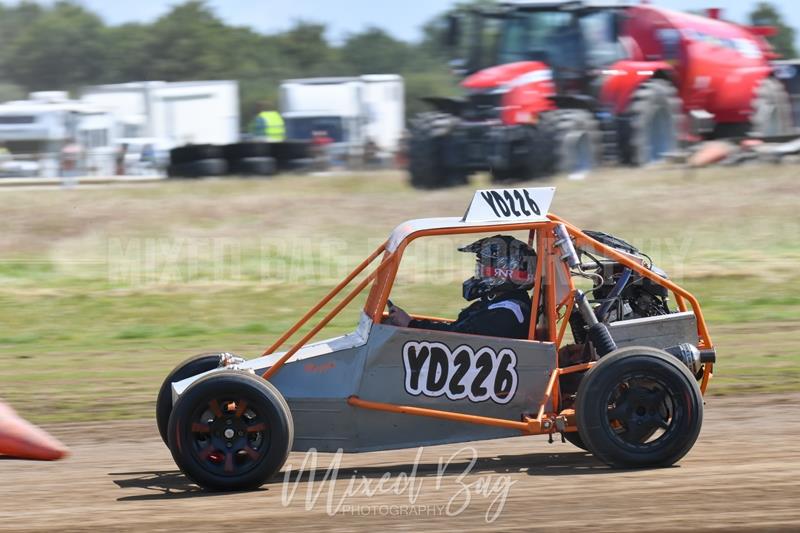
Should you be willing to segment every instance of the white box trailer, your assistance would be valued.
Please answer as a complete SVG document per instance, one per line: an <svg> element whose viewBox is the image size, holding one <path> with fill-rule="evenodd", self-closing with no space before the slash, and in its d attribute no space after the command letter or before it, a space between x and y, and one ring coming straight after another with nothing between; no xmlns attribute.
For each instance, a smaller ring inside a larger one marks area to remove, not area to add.
<svg viewBox="0 0 800 533"><path fill-rule="evenodd" d="M357 156L363 154L366 143L370 141L375 143L379 151L388 154L396 152L403 134L405 120L404 83L402 76L390 74L386 75L367 75L356 77L293 79L282 82L280 93L280 112L286 122L287 137L291 139L308 140L312 138L315 131L322 131L332 138L338 151Z"/></svg>
<svg viewBox="0 0 800 533"><path fill-rule="evenodd" d="M28 100L12 101L0 104L0 141L12 154L12 160L3 162L0 175L18 175L52 177L58 175L65 146L69 144L80 146L76 171L89 174L110 175L114 170L114 155L115 123L113 115L102 107L70 99L68 93L60 91L32 92Z"/></svg>
<svg viewBox="0 0 800 533"><path fill-rule="evenodd" d="M365 75L360 78L364 84L363 97L363 104L367 118L366 125L366 135L375 142L380 149L394 153L398 150L405 127L405 91L403 78L398 75Z"/></svg>
<svg viewBox="0 0 800 533"><path fill-rule="evenodd" d="M159 147L165 149L187 144L226 144L238 141L240 128L239 96L238 81L208 81L174 82L151 81L86 87L82 92L82 101L109 109L113 114L118 124L117 135L122 138L148 138L160 140Z"/></svg>

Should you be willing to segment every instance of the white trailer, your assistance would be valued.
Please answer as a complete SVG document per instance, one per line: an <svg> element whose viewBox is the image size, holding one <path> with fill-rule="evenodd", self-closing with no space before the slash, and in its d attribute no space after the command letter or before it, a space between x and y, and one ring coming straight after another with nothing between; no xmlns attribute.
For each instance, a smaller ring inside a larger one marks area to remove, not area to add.
<svg viewBox="0 0 800 533"><path fill-rule="evenodd" d="M367 142L373 142L381 153L391 154L397 151L404 129L404 79L398 75L366 75L358 77L298 79L285 81L281 84L280 99L280 111L286 123L288 139L311 140L315 131L323 132L332 139L338 152L354 156L362 155Z"/></svg>
<svg viewBox="0 0 800 533"><path fill-rule="evenodd" d="M238 82L234 81L207 81L175 82L151 81L86 87L82 92L82 101L109 109L113 114L118 124L117 137L129 139L142 138L159 139L159 148L165 149L187 144L226 144L238 141L240 129L239 100Z"/></svg>
<svg viewBox="0 0 800 533"><path fill-rule="evenodd" d="M398 150L405 127L405 91L403 78L398 75L365 75L360 78L364 84L363 99L363 105L367 119L366 124L366 135L375 142L381 150L393 153Z"/></svg>
<svg viewBox="0 0 800 533"><path fill-rule="evenodd" d="M77 159L70 166L70 173L78 172L88 174L111 175L114 168L114 150L115 124L113 115L101 107L83 102L69 99L68 93L60 91L32 92L28 100L12 101L0 104L0 141L11 153L11 161L3 161L0 175L17 175L51 177L58 175L63 166L64 148L69 145L80 148L79 153L74 153L69 157Z"/></svg>

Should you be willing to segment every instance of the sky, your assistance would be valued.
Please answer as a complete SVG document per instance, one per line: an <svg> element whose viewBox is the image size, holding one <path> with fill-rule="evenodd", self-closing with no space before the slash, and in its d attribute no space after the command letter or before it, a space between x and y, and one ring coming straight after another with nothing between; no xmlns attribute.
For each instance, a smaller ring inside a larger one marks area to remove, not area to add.
<svg viewBox="0 0 800 533"><path fill-rule="evenodd" d="M396 37L406 40L417 40L420 36L419 28L424 23L453 4L452 0L208 0L210 4L223 19L233 24L250 26L262 32L269 33L286 29L296 20L301 19L326 23L330 28L328 37L340 42L348 33L357 32L371 25L383 28ZM79 0L86 6L112 24L134 21L151 21L167 11L181 0ZM742 22L757 0L652 0L653 4L675 9L701 9L707 7L723 7L726 18ZM790 24L800 29L800 0L772 0L783 12ZM7 4L15 4L16 0L0 0Z"/></svg>

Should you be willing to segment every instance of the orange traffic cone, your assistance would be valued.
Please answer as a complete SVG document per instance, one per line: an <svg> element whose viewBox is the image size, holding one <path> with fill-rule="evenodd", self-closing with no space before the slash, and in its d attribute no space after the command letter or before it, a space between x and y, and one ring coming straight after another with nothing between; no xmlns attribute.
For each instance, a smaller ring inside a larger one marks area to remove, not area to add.
<svg viewBox="0 0 800 533"><path fill-rule="evenodd" d="M50 461L60 459L68 454L68 449L59 441L41 429L20 418L16 412L6 404L0 401L0 454L22 459L43 460Z"/></svg>

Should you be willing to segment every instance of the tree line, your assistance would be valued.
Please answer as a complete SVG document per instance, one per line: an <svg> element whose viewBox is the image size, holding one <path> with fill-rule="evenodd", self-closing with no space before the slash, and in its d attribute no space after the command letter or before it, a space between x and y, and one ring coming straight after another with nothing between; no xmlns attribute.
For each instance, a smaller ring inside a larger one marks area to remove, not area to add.
<svg viewBox="0 0 800 533"><path fill-rule="evenodd" d="M325 76L349 76L367 73L398 73L405 77L409 114L422 110L421 96L457 94L457 81L449 71L446 54L436 43L437 26L433 23L426 26L427 37L417 44L397 40L381 28L371 27L349 35L338 46L329 42L325 24L297 21L286 31L266 36L250 28L228 25L202 0L191 0L176 6L153 22L108 25L96 14L77 3L63 0L48 6L26 1L10 6L0 4L0 101L21 98L35 90L75 90L87 85L118 83L147 80L179 81L232 79L240 82L242 120L248 121L266 101L275 104L280 81L289 78Z"/></svg>
<svg viewBox="0 0 800 533"><path fill-rule="evenodd" d="M446 96L458 94L457 81L448 68L448 51L440 44L444 25L444 13L423 26L423 39L415 44L396 39L382 29L374 26L349 35L337 46L329 42L325 24L299 21L285 32L266 35L247 27L227 25L203 0L190 0L176 6L153 22L107 25L98 15L72 1L59 1L49 6L27 1L10 6L0 4L0 101L19 98L34 90L74 90L87 85L149 80L178 81L232 79L240 81L242 121L248 121L267 102L275 103L280 81L288 78L326 76L348 76L366 73L398 73L405 77L408 115L412 115L424 107L422 96ZM775 25L780 31L772 40L778 51L789 57L795 57L794 30L785 24L777 8L766 2L760 2L750 15L750 23ZM488 4L490 0L470 0L464 3Z"/></svg>

